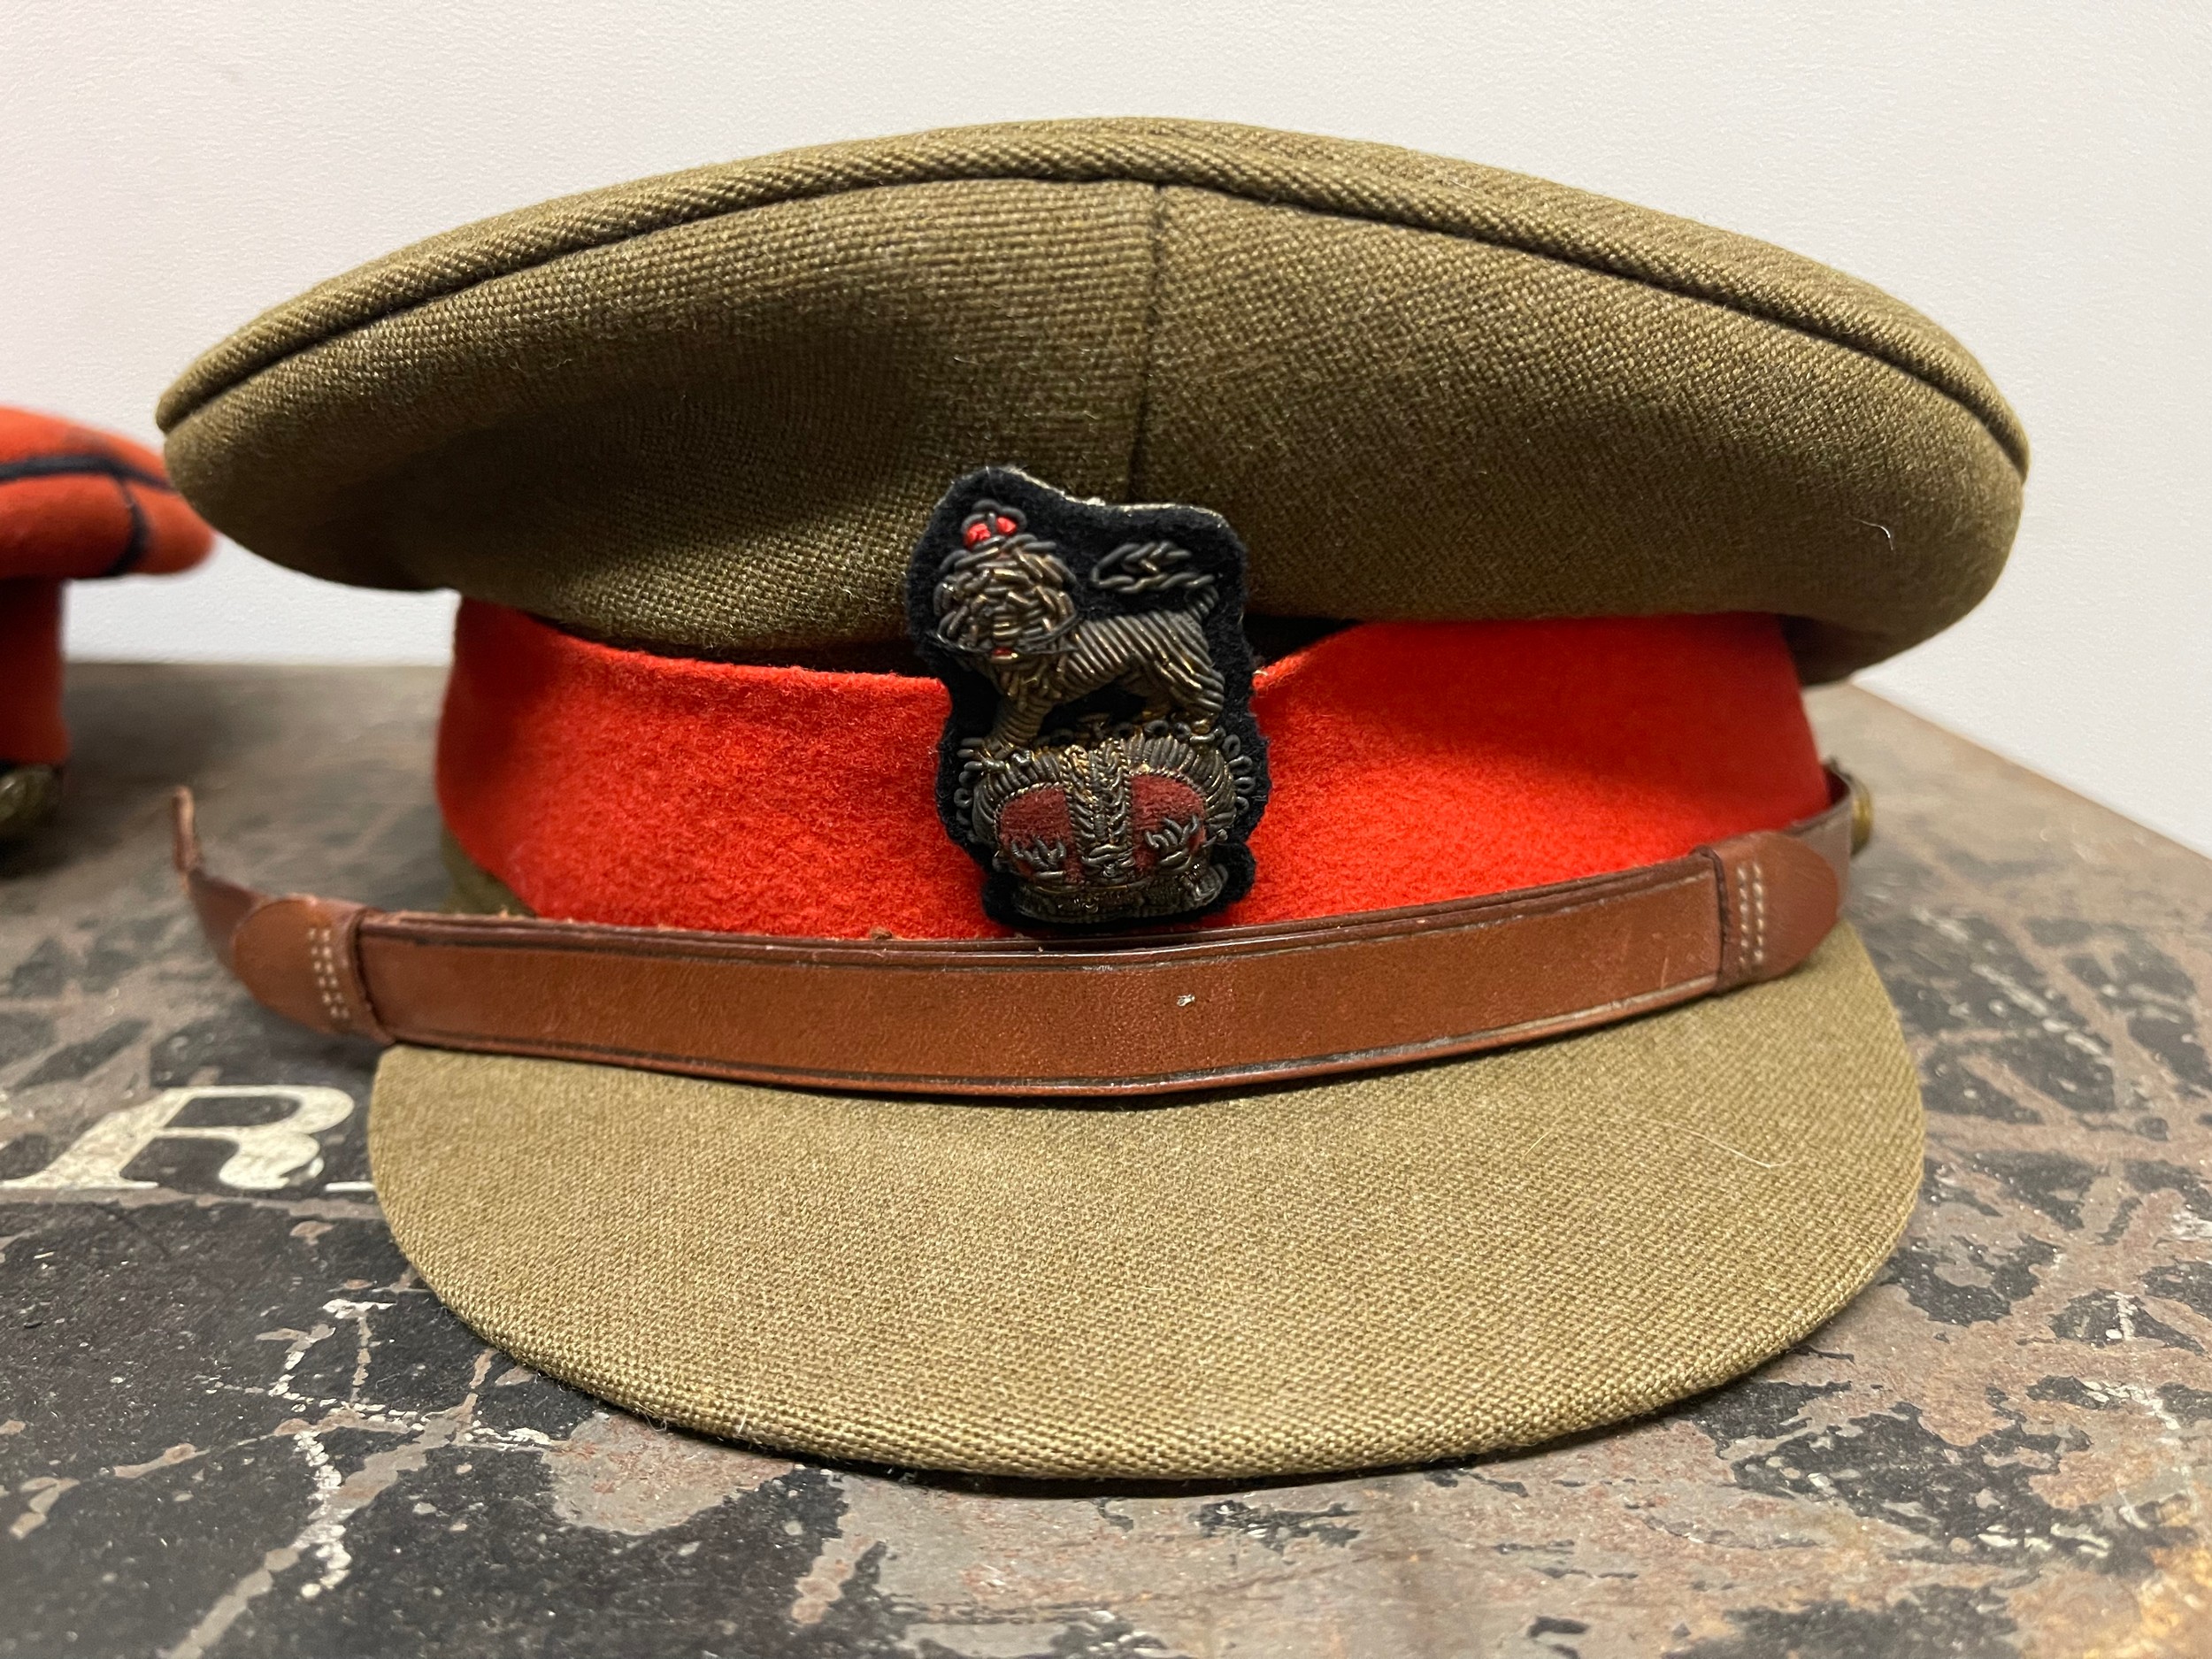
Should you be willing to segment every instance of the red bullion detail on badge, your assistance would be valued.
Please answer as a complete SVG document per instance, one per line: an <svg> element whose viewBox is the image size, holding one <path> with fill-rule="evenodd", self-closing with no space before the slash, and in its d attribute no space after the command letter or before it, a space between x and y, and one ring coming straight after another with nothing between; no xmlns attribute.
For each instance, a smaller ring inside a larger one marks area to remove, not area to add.
<svg viewBox="0 0 2212 1659"><path fill-rule="evenodd" d="M1820 811L1827 795L1789 655L1772 618L1729 616L1371 624L1348 627L1260 671L1252 699L1274 778L1273 799L1250 841L1260 874L1252 893L1210 918L1224 926L1432 902L1630 868ZM571 919L814 937L980 937L1009 932L980 911L975 864L943 833L935 811L937 749L949 706L935 679L702 661L603 646L495 604L464 603L439 755L439 799L463 849L541 915ZM1193 784L1135 756L1115 796L1133 818L1140 868L1158 871L1176 858L1175 827L1205 817ZM1077 856L1067 791L1040 777L1000 813L1002 848L1038 863L1064 839L1064 874Z"/></svg>
<svg viewBox="0 0 2212 1659"><path fill-rule="evenodd" d="M1026 880L1048 880L1056 877L1068 883L1080 882L1083 874L1066 786L1056 782L1033 787L1014 796L1002 808L997 820L1000 856Z"/></svg>

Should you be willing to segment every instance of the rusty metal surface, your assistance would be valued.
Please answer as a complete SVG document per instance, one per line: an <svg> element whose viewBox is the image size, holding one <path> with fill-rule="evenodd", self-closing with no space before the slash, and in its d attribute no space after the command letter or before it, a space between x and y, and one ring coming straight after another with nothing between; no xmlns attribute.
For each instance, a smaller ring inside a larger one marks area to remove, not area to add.
<svg viewBox="0 0 2212 1659"><path fill-rule="evenodd" d="M508 1363L446 1315L395 1253L368 1189L360 1119L373 1054L265 1018L219 975L188 925L162 860L161 792L189 780L224 864L259 880L402 903L438 898L426 758L438 685L432 672L86 668L74 676L74 791L59 820L0 868L0 1655L1169 1655L1704 1659L2212 1654L2212 1079L2200 987L2212 981L2212 864L1855 691L1816 697L1823 734L1875 785L1883 820L1852 908L1899 1002L1926 1083L1931 1129L1924 1203L1883 1279L1839 1320L1754 1378L1631 1428L1464 1466L1233 1490L1037 1490L809 1465L659 1432Z"/></svg>

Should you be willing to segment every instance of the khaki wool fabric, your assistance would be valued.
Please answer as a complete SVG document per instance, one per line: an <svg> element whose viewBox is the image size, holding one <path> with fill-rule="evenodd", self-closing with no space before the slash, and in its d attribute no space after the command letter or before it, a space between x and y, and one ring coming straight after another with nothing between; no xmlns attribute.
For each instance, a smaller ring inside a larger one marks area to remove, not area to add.
<svg viewBox="0 0 2212 1659"><path fill-rule="evenodd" d="M469 1323L523 1361L643 1414L751 1442L828 1455L1033 1477L1229 1478L1419 1462L1527 1443L1632 1416L1722 1382L1789 1346L1839 1310L1886 1258L1915 1200L1922 1156L1918 1088L1892 1010L1856 938L1843 926L1793 975L1624 1025L1468 1060L1242 1096L1094 1109L833 1097L551 1062L398 1048L379 1071L370 1128L373 1178L395 1235L430 1286Z"/></svg>
<svg viewBox="0 0 2212 1659"><path fill-rule="evenodd" d="M1808 678L1835 676L1922 640L1965 612L1997 576L2016 519L2027 449L2016 421L1970 356L1933 324L1866 285L1764 244L1530 178L1375 145L1191 122L1109 119L968 128L809 150L679 173L544 204L424 242L281 305L198 361L163 401L170 468L196 506L249 547L301 570L369 586L451 586L607 636L733 655L894 640L906 554L944 483L975 465L1015 464L1074 492L1196 503L1225 513L1250 548L1256 612L1361 619L1760 610L1787 617Z"/></svg>

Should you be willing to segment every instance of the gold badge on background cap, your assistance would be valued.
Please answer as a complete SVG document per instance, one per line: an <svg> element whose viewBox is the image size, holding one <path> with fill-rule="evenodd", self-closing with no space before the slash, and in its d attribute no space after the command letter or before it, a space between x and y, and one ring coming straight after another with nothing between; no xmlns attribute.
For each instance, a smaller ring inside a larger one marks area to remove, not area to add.
<svg viewBox="0 0 2212 1659"><path fill-rule="evenodd" d="M910 629L925 659L950 688L953 706L940 750L938 810L948 832L985 867L984 908L1010 924L1111 925L1202 913L1242 897L1255 876L1247 840L1269 792L1264 743L1249 710L1252 660L1242 630L1246 554L1220 516L1187 505L1118 506L1071 497L1010 468L985 468L960 478L940 503L911 558L907 591Z"/></svg>

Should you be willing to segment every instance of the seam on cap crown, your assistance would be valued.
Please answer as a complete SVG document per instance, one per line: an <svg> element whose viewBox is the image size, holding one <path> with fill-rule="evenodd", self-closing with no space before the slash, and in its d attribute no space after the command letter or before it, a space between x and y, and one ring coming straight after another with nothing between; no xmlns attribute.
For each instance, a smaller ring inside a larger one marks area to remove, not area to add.
<svg viewBox="0 0 2212 1659"><path fill-rule="evenodd" d="M321 285L263 315L193 362L161 400L157 417L164 431L280 361L373 322L491 280L588 250L776 203L904 184L1016 179L1041 182L1133 182L1199 188L1258 203L1458 236L1568 263L1807 334L1886 363L1957 402L1986 428L2016 469L2025 473L2028 445L2016 416L1965 349L1930 320L1868 284L1767 243L1526 175L1389 146L1206 122L1111 119L982 126L803 149L658 176L545 203L438 234Z"/></svg>

